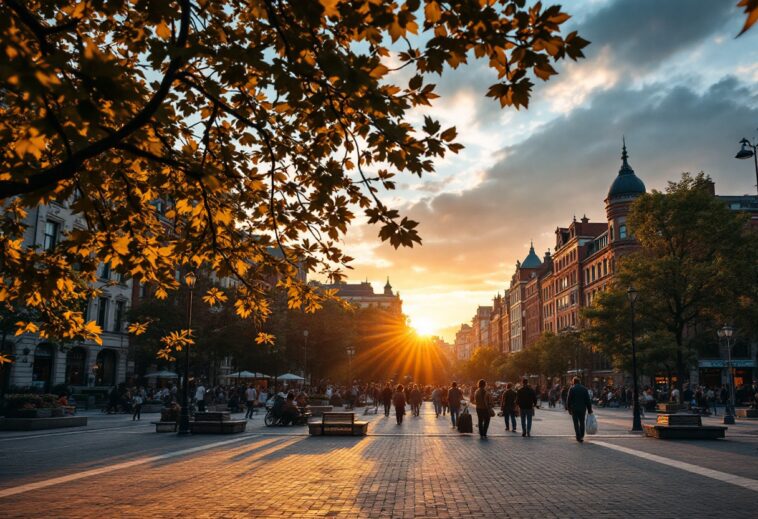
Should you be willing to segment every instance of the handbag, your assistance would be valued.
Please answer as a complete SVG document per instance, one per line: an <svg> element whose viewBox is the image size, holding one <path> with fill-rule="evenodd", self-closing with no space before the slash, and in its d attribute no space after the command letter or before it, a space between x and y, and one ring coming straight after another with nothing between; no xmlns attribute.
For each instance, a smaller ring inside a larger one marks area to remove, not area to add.
<svg viewBox="0 0 758 519"><path fill-rule="evenodd" d="M586 433L590 435L596 434L598 429L598 425L596 417L592 414L588 414L586 418L585 429Z"/></svg>
<svg viewBox="0 0 758 519"><path fill-rule="evenodd" d="M490 417L494 417L496 415L495 411L493 407L489 407L488 409L489 415Z"/></svg>

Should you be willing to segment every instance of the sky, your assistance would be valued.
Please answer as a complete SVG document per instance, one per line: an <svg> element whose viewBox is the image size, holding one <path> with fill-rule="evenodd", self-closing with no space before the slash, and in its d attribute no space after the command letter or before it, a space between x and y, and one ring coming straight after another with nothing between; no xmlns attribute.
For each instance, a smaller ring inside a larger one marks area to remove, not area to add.
<svg viewBox="0 0 758 519"><path fill-rule="evenodd" d="M498 103L483 95L496 78L483 63L474 61L437 79L439 98L429 109L411 114L418 121L426 114L438 118L444 127L455 125L465 150L436 161L436 173L422 178L397 176L399 190L383 194L385 203L418 221L424 246L397 250L379 240L377 228L360 222L349 230L343 247L355 260L348 281L368 280L380 292L388 276L403 300L404 310L416 326L451 340L461 323L470 321L478 305L490 305L494 296L508 287L517 260L524 260L532 240L539 256L555 245L555 229L585 215L592 221L604 221L604 198L620 167L621 139L625 136L632 167L649 189L664 190L668 181L678 179L682 172L706 172L715 180L717 194L755 194L755 173L751 163L734 159L741 137L758 137L758 27L735 39L745 19L733 0L575 0L564 3L564 10L572 15L565 31L576 30L592 43L585 50L586 60L560 63L559 74L546 83L537 80L529 110L500 109Z"/></svg>

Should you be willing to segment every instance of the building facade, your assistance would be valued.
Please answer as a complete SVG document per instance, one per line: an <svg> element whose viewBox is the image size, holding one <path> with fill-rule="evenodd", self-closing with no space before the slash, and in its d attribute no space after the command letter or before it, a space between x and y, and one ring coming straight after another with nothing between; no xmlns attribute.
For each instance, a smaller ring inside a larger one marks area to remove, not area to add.
<svg viewBox="0 0 758 519"><path fill-rule="evenodd" d="M129 338L127 332L127 317L132 295L132 282L128 279L123 279L106 264L101 264L98 269L98 279L94 286L101 292L97 298L88 302L85 311L85 320L94 320L102 329L102 346L90 341L75 341L63 343L42 339L30 333L7 339L5 347L14 355L14 362L10 364L10 372L5 381L6 385L49 392L54 385L65 384L75 387L93 387L108 388L126 381L128 366ZM27 228L24 240L24 248L52 250L71 230L87 228L84 219L70 211L66 206L56 203L37 207L29 213L26 220Z"/></svg>

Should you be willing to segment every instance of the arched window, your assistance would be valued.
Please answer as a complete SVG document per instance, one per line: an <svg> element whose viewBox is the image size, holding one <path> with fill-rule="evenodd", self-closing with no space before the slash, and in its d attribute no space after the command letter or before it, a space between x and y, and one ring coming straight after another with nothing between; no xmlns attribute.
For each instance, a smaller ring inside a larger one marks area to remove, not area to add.
<svg viewBox="0 0 758 519"><path fill-rule="evenodd" d="M66 384L78 386L86 385L86 357L87 353L85 349L81 347L74 347L68 352L66 360L66 376L65 380Z"/></svg>
<svg viewBox="0 0 758 519"><path fill-rule="evenodd" d="M32 386L48 392L51 386L54 355L54 346L49 343L39 343L35 349L32 373Z"/></svg>

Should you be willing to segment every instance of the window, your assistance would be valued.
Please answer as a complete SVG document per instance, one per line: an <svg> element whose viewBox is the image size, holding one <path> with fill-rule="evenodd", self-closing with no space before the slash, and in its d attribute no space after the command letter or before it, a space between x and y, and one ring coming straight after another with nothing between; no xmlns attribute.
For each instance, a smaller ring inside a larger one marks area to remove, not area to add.
<svg viewBox="0 0 758 519"><path fill-rule="evenodd" d="M104 332L107 328L108 304L109 303L108 298L102 297L98 301L98 306L97 325L99 325Z"/></svg>
<svg viewBox="0 0 758 519"><path fill-rule="evenodd" d="M45 251L50 251L54 249L57 244L60 224L56 222L48 220L46 221L44 230L43 247Z"/></svg>
<svg viewBox="0 0 758 519"><path fill-rule="evenodd" d="M114 331L118 332L122 332L123 328L125 313L125 301L117 301L116 304Z"/></svg>
<svg viewBox="0 0 758 519"><path fill-rule="evenodd" d="M627 237L627 229L625 224L623 224L619 226L619 239L626 239Z"/></svg>
<svg viewBox="0 0 758 519"><path fill-rule="evenodd" d="M102 265L100 278L103 280L109 280L110 276L110 267L109 263L103 263Z"/></svg>
<svg viewBox="0 0 758 519"><path fill-rule="evenodd" d="M607 258L603 260L603 275L606 276L607 276L608 272L608 263Z"/></svg>

